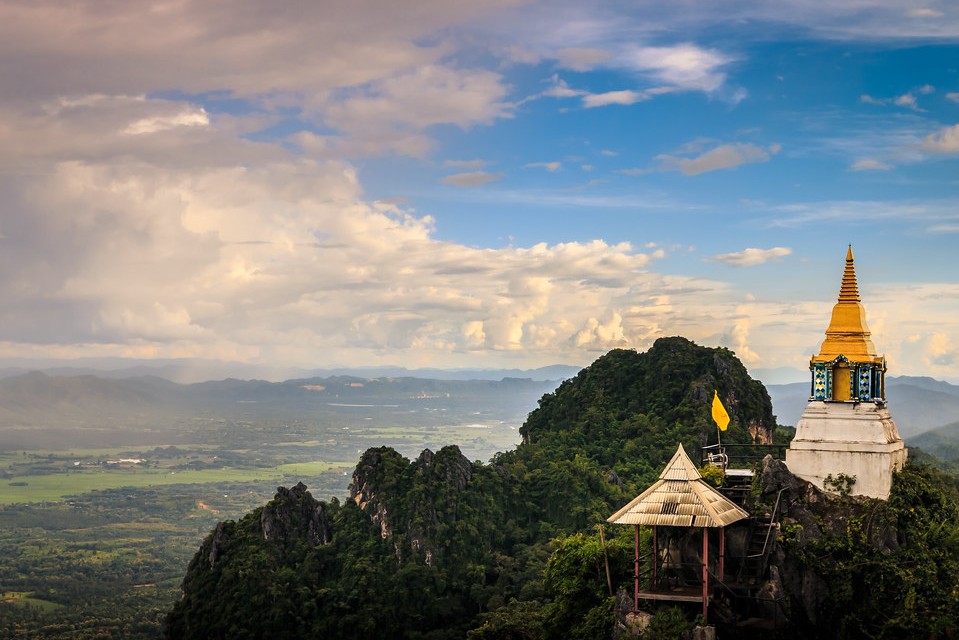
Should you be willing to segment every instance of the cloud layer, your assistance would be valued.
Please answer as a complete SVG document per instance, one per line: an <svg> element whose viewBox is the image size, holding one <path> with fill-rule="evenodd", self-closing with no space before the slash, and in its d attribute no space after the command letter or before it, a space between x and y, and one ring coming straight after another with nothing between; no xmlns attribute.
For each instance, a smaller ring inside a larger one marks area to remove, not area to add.
<svg viewBox="0 0 959 640"><path fill-rule="evenodd" d="M688 184L761 171L786 162L775 132L751 129L753 116L735 110L754 93L737 74L752 41L770 38L746 27L758 20L769 29L800 27L823 40L956 37L959 17L953 4L937 1L910 10L891 0L825 6L812 2L706 4L689 0L591 6L570 2L428 0L268 5L254 0L114 3L0 0L0 287L5 309L0 327L0 357L197 357L304 366L393 363L439 366L582 363L615 346L644 348L661 335L681 334L707 344L730 344L748 364L799 366L819 337L829 301L773 300L738 276L799 262L801 251L775 233L840 220L912 219L929 236L959 231L952 201L931 212L928 206L849 201L768 206L763 240L740 238L719 256L716 249L650 245L663 218L682 230L693 223L683 215L702 205L657 187L633 189L650 176ZM871 111L911 117L879 145L844 155L843 173L865 180L932 157L941 163L959 152L959 125L918 120L935 100L954 106L956 92L912 85L889 90L888 97L860 97ZM877 304L879 323L911 337L894 344L890 356L955 371L959 338L940 324L911 328L881 300ZM489 219L552 206L542 232L551 242L450 240L458 216ZM463 213L377 193L364 178L385 165L399 183L414 170L428 176L401 195L447 194ZM533 131L559 141L546 152L473 137L474 148L444 154L443 144L509 124L507 137ZM642 109L683 99L695 107L716 106L716 119L691 118L670 136ZM546 185L585 171L594 181L554 188L519 188L515 174ZM563 216L582 216L585 233L564 237L554 231ZM588 128L615 121L618 135L594 144ZM730 180L720 186L737 199L751 196L752 182ZM598 184L618 179L617 191L589 191ZM726 117L737 129L712 131ZM573 112L590 125L558 117Z"/></svg>

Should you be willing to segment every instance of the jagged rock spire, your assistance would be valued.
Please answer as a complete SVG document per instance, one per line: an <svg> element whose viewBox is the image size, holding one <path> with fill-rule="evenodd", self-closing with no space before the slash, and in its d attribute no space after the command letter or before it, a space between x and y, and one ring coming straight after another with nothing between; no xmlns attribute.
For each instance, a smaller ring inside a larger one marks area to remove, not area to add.
<svg viewBox="0 0 959 640"><path fill-rule="evenodd" d="M865 313L859 294L851 244L847 251L844 271L838 300L833 309L830 323L826 331L826 338L823 343L819 354L813 357L813 362L824 362L831 361L841 355L854 362L877 362L882 359L876 352L866 320Z"/></svg>

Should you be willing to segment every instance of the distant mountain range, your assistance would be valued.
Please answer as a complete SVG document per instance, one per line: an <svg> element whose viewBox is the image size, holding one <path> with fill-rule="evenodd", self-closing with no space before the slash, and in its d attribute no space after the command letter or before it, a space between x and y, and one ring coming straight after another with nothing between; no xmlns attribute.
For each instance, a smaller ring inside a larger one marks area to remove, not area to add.
<svg viewBox="0 0 959 640"><path fill-rule="evenodd" d="M397 367L362 369L315 370L322 373L278 382L230 378L186 384L174 382L169 378L186 377L187 368L195 363L171 361L152 367L136 367L103 371L80 367L61 367L25 373L14 369L0 369L0 428L51 428L141 426L155 428L196 415L232 417L293 416L298 412L317 412L338 404L403 405L419 398L431 397L457 415L493 411L514 420L534 409L540 397L580 371L576 366L558 365L531 370L433 369L410 370ZM959 459L959 386L927 377L887 377L887 398L901 435L908 443L945 459ZM808 400L808 382L767 385L779 424L795 426Z"/></svg>
<svg viewBox="0 0 959 640"><path fill-rule="evenodd" d="M175 436L197 420L235 421L249 424L303 421L350 424L416 424L422 426L496 421L518 427L543 395L554 390L560 381L519 378L447 380L407 377L380 377L336 376L301 378L278 382L230 379L181 385L157 376L106 378L89 374L61 375L32 372L0 379L0 449L67 448L106 442L121 446L178 441Z"/></svg>
<svg viewBox="0 0 959 640"><path fill-rule="evenodd" d="M149 376L159 377L177 383L186 384L231 378L248 380L257 379L275 382L293 379L350 376L365 378L406 377L441 380L499 380L503 378L527 378L538 381L560 381L576 375L582 367L570 365L553 365L531 369L493 369L471 368L448 369L432 368L411 369L397 366L320 368L309 369L288 367L270 367L240 363L187 359L173 359L146 361L113 358L91 359L71 361L0 361L0 379L38 371L54 376L94 375L100 378L116 379Z"/></svg>

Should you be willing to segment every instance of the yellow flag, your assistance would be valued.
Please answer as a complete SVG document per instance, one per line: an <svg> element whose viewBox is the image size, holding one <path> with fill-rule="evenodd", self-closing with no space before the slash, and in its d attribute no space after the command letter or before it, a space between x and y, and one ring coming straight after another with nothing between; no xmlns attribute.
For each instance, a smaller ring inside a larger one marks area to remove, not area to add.
<svg viewBox="0 0 959 640"><path fill-rule="evenodd" d="M712 417L721 431L725 431L726 430L730 420L729 416L718 396L718 392L714 390L714 398L712 404Z"/></svg>

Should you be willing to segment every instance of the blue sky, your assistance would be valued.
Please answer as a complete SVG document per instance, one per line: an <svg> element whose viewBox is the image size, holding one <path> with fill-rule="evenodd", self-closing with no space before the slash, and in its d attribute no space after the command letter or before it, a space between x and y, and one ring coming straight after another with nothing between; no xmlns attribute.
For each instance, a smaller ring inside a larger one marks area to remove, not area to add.
<svg viewBox="0 0 959 640"><path fill-rule="evenodd" d="M959 380L959 280L954 258L959 241L959 8L949 2L905 3L893 0L629 3L409 1L267 5L260 3L24 3L0 2L0 236L5 310L0 328L0 362L101 357L140 359L193 358L234 362L270 369L388 364L415 367L534 367L557 363L585 365L612 347L646 348L660 335L684 335L705 345L731 347L765 381L802 380L809 356L817 349L838 291L846 245L852 243L874 342L889 358L890 372Z"/></svg>

